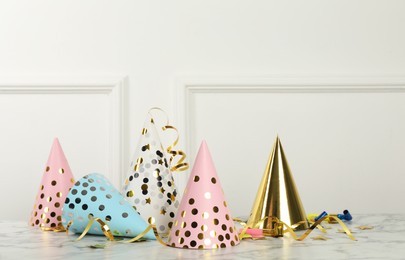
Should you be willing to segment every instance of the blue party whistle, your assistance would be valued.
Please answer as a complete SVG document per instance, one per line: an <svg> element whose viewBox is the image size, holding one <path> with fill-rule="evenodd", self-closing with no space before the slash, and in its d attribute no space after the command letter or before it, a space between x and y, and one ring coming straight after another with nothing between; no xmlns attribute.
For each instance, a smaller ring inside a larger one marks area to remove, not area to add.
<svg viewBox="0 0 405 260"><path fill-rule="evenodd" d="M313 220L317 221L323 217L327 216L329 214L325 211L324 211Z"/></svg>
<svg viewBox="0 0 405 260"><path fill-rule="evenodd" d="M352 220L352 217L348 210L344 210L343 213L344 214L337 214L337 217L342 220L348 220L348 221Z"/></svg>

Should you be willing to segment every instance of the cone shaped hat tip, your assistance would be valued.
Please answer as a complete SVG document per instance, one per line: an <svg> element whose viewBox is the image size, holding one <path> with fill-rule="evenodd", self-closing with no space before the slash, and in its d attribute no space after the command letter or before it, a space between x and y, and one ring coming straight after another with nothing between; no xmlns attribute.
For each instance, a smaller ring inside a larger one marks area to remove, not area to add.
<svg viewBox="0 0 405 260"><path fill-rule="evenodd" d="M57 146L61 147L58 137L55 137L53 141L53 146Z"/></svg>

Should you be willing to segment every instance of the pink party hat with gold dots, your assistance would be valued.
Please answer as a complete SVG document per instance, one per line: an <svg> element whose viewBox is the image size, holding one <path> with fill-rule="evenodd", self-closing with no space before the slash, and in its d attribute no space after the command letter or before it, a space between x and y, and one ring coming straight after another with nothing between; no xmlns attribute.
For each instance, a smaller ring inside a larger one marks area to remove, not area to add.
<svg viewBox="0 0 405 260"><path fill-rule="evenodd" d="M74 182L74 179L68 163L58 139L55 137L51 150L39 189L31 216L30 223L31 226L38 226L45 230L51 230L63 227L61 222L62 220L62 209L67 195Z"/></svg>
<svg viewBox="0 0 405 260"><path fill-rule="evenodd" d="M201 145L185 191L177 214L173 228L171 229L168 241L170 246L183 248L200 249L224 248L239 244L239 240L237 232L223 193L223 191L212 160L207 144L204 140Z"/></svg>

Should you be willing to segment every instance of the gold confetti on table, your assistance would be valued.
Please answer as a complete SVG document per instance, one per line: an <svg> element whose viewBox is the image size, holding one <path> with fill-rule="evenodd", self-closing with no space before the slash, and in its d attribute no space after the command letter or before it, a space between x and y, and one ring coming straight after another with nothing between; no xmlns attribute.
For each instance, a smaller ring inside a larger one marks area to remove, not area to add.
<svg viewBox="0 0 405 260"><path fill-rule="evenodd" d="M361 230L367 230L374 229L374 227L372 226L363 225L361 226L356 227Z"/></svg>
<svg viewBox="0 0 405 260"><path fill-rule="evenodd" d="M331 238L324 237L326 236L319 235L311 238L314 240L323 240L325 241Z"/></svg>

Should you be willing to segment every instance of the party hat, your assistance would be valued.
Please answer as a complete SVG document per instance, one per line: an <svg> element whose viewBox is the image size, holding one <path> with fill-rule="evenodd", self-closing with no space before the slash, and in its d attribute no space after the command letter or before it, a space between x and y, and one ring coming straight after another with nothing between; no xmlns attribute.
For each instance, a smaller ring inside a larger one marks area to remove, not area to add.
<svg viewBox="0 0 405 260"><path fill-rule="evenodd" d="M85 176L75 183L67 197L63 209L63 224L65 227L69 226L69 230L79 234L84 232L91 218L98 218L106 224L114 236L122 236L133 237L142 233L148 226L148 225L139 215L129 202L128 203L115 187L101 174L90 174ZM94 222L91 227L88 233L99 235L103 235L104 233L99 223ZM143 237L149 239L155 239L153 231L150 231Z"/></svg>
<svg viewBox="0 0 405 260"><path fill-rule="evenodd" d="M198 152L193 169L180 205L179 210L173 227L170 232L169 240L168 240L170 246L177 247L198 249L221 248L233 246L239 244L239 239L229 210L227 206L218 176L206 143L207 142L203 141Z"/></svg>
<svg viewBox="0 0 405 260"><path fill-rule="evenodd" d="M37 194L36 201L31 216L30 222L31 226L38 226L45 230L49 230L61 227L62 210L63 204L68 193L74 182L72 173L58 139L55 137L51 150L39 190Z"/></svg>
<svg viewBox="0 0 405 260"><path fill-rule="evenodd" d="M152 118L148 118L145 123L138 144L138 146L134 155L123 189L123 193L126 198L137 210L145 220L152 218L155 222L155 224L159 233L167 234L173 224L173 220L177 211L179 204L177 197L177 193L174 181L166 155L166 152L161 143L154 122Z"/></svg>
<svg viewBox="0 0 405 260"><path fill-rule="evenodd" d="M247 226L263 229L265 235L276 236L283 236L277 230L276 222L274 221L274 217L289 225L293 225L302 222L296 229L308 229L308 224L305 212L289 166L282 146L279 137L277 136L263 176L256 197Z"/></svg>

